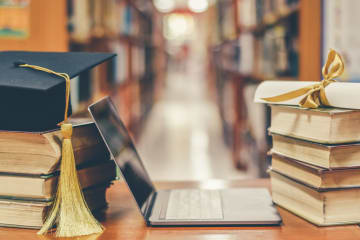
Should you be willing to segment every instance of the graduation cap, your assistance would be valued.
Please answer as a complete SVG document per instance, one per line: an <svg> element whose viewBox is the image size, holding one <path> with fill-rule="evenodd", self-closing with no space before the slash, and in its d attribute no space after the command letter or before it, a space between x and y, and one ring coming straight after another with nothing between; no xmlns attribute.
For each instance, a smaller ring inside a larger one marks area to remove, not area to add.
<svg viewBox="0 0 360 240"><path fill-rule="evenodd" d="M0 124L0 130L33 131L41 131L56 128L56 124L64 120L65 98L64 96L66 84L63 77L52 74L42 71L37 71L33 69L24 67L19 67L19 65L26 64L42 67L60 73L65 73L71 78L78 76L81 73L115 56L115 54L105 53L69 52L63 52L59 53L53 52L33 52L5 51L7 52L0 52L0 106L1 113ZM71 115L71 103L66 114Z"/></svg>
<svg viewBox="0 0 360 240"><path fill-rule="evenodd" d="M78 52L66 53L32 52L0 52L0 107L3 113L0 119L0 129L19 130L36 130L53 128L60 124L63 139L62 144L62 153L59 178L56 197L43 226L37 234L46 234L55 224L57 228L56 235L60 237L69 237L103 232L103 227L92 215L86 203L79 183L71 141L72 131L72 125L66 122L67 118L71 113L70 107L70 79L87 70L115 56L115 54L101 53L82 53Z"/></svg>

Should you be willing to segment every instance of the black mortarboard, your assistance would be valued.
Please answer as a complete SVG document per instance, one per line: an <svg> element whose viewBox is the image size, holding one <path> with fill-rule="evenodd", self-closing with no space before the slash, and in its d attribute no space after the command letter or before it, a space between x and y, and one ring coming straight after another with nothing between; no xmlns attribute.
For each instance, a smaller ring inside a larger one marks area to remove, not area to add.
<svg viewBox="0 0 360 240"><path fill-rule="evenodd" d="M0 109L1 113L0 122L0 129L5 130L30 131L40 131L53 128L60 122L64 120L65 99L65 90L66 86L64 78L45 72L18 66L25 63L50 69L56 72L69 74L70 79L89 69L115 56L115 54L103 53L69 52L64 53L48 52L31 52L7 51L5 52L0 52ZM69 108L68 115L71 115L71 108Z"/></svg>

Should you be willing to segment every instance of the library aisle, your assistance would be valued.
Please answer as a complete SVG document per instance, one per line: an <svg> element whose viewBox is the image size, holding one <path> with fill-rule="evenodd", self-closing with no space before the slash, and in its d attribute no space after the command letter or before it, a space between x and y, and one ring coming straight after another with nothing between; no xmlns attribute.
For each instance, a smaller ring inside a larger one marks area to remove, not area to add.
<svg viewBox="0 0 360 240"><path fill-rule="evenodd" d="M165 90L163 98L155 104L137 144L140 155L144 161L151 178L155 180L193 180L216 179L239 179L247 177L246 173L240 171L233 167L230 150L223 142L221 121L216 104L208 99L206 90L205 71L203 64L199 64L200 60L190 59L186 66L185 71L174 65L170 66L167 76Z"/></svg>

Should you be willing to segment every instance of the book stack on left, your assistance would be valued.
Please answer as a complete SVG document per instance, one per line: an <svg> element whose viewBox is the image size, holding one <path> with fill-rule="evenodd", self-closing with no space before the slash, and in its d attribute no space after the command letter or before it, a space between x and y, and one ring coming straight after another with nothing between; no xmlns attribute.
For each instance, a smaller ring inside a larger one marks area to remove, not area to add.
<svg viewBox="0 0 360 240"><path fill-rule="evenodd" d="M56 193L56 189L59 173L59 168L61 156L61 148L62 136L59 128L44 132L26 132L0 131L0 226L4 226L30 228L41 228ZM90 122L74 124L72 141L77 168L79 181L84 193L84 197L90 209L97 212L107 207L106 196L106 190L116 177L116 169L113 161L110 160L109 154L98 132L94 123Z"/></svg>

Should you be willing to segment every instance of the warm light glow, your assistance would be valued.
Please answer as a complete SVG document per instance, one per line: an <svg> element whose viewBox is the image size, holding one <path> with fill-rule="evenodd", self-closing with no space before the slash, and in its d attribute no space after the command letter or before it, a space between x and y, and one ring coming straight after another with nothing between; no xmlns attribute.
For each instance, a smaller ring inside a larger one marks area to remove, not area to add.
<svg viewBox="0 0 360 240"><path fill-rule="evenodd" d="M206 11L208 8L208 4L209 6L208 0L188 0L188 6L191 11L198 13Z"/></svg>
<svg viewBox="0 0 360 240"><path fill-rule="evenodd" d="M172 11L175 7L175 0L154 0L154 4L157 9L161 12L167 13L168 12Z"/></svg>
<svg viewBox="0 0 360 240"><path fill-rule="evenodd" d="M189 35L193 32L194 24L192 16L179 14L170 14L164 18L165 22L165 37L168 39L174 39L181 40Z"/></svg>

